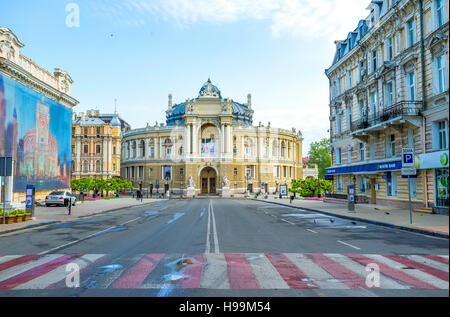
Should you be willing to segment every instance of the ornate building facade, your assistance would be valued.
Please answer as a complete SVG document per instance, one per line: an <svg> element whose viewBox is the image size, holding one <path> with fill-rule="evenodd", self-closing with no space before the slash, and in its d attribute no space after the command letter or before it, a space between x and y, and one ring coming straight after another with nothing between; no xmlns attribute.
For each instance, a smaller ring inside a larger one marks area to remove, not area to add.
<svg viewBox="0 0 450 317"><path fill-rule="evenodd" d="M143 190L162 193L169 190L175 193L186 193L187 187L193 185L196 194L221 194L224 186L229 187L231 193L258 192L274 193L280 190L280 185L290 184L291 179L302 179L302 136L300 131L275 128L263 125L253 126L253 112L250 93L247 97L247 103L243 104L227 98L223 98L219 89L208 80L199 91L199 97L174 105L170 93L166 115L166 124L158 124L128 131L123 134L121 176L125 179L132 181L135 187Z"/></svg>
<svg viewBox="0 0 450 317"><path fill-rule="evenodd" d="M417 176L411 179L411 193L413 205L423 211L448 212L449 200L448 182L449 128L448 52L449 0L385 0L371 2L369 6L370 14L366 19L359 21L357 28L348 34L346 40L336 41L336 52L332 65L325 71L330 83L330 149L332 153L332 167L326 170L326 176L334 181L334 193L342 196L347 193L347 185L354 184L358 200L373 203L407 207L409 195L408 179L401 176L401 148L414 148Z"/></svg>
<svg viewBox="0 0 450 317"><path fill-rule="evenodd" d="M117 114L102 114L97 110L88 110L86 114L82 113L78 117L74 112L72 119L72 178L90 177L107 179L116 176L120 176L121 150L121 141L123 132L130 130L130 125Z"/></svg>

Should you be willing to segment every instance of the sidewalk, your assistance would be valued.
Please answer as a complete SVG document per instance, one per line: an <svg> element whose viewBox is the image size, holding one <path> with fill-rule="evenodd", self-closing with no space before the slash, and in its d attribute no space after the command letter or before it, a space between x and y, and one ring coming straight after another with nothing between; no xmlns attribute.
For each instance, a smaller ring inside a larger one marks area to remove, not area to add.
<svg viewBox="0 0 450 317"><path fill-rule="evenodd" d="M402 209L389 206L384 206L369 204L355 204L355 212L348 212L346 204L331 203L320 200L314 200L296 199L290 204L289 198L280 198L269 197L268 199L258 198L256 200L269 202L310 209L314 211L318 211L333 214L337 216L350 217L357 220L386 225L393 227L403 227L403 229L411 229L418 232L432 234L443 237L445 235L448 239L449 229L449 215L431 214L412 212L412 226L410 223L410 213L409 209Z"/></svg>
<svg viewBox="0 0 450 317"><path fill-rule="evenodd" d="M37 226L45 225L51 223L66 222L64 221L76 220L82 217L97 213L101 213L134 206L147 205L158 201L162 201L166 199L147 199L145 198L141 201L134 198L119 198L121 199L99 200L92 200L81 202L77 201L76 206L72 206L71 215L68 215L68 211L67 207L35 207L35 215L36 219L23 222L8 224L3 224L3 218L0 219L0 234Z"/></svg>

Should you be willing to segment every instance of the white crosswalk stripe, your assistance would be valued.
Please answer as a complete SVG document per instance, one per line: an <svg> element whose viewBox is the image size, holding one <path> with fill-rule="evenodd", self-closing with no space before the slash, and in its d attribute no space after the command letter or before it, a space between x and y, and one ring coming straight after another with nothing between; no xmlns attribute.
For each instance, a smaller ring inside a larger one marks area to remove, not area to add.
<svg viewBox="0 0 450 317"><path fill-rule="evenodd" d="M406 255L407 258L417 262L420 263L427 265L445 272L449 272L449 265L429 259L425 257L417 255Z"/></svg>
<svg viewBox="0 0 450 317"><path fill-rule="evenodd" d="M365 279L367 275L366 267L363 265L348 258L344 255L340 254L325 254L326 256L347 268L360 276ZM410 289L410 287L403 284L395 281L389 277L380 275L380 288L387 289Z"/></svg>
<svg viewBox="0 0 450 317"><path fill-rule="evenodd" d="M256 278L261 288L266 289L289 289L288 285L283 279L267 258L262 254L247 254L246 257L252 268Z"/></svg>
<svg viewBox="0 0 450 317"><path fill-rule="evenodd" d="M41 289L45 288L50 285L58 282L65 279L67 275L66 270L66 265L62 265L57 268L26 283L19 285L13 289ZM93 263L97 260L104 256L100 254L87 254L69 263L77 264L80 271Z"/></svg>
<svg viewBox="0 0 450 317"><path fill-rule="evenodd" d="M349 289L349 287L340 281L335 278L312 261L303 254L286 254L287 257L302 270L305 274L309 276L312 281L322 289Z"/></svg>
<svg viewBox="0 0 450 317"><path fill-rule="evenodd" d="M254 288L269 289L280 289L303 288L302 283L324 289L348 290L352 288L365 288L365 280L369 271L354 256L333 253L315 254L291 253L274 254L254 253L224 254L204 253L201 262L191 263L192 270L173 271L172 274L180 274L179 279L173 279L169 284L163 279L168 272L170 264L175 263L180 259L180 254L165 254L153 259L150 265L141 261L145 255L141 254L125 258L110 258L103 254L86 254L60 261L64 254L48 254L34 259L34 256L12 255L0 256L0 295L3 290L43 289L65 287L66 265L71 262L77 264L80 270L85 270L91 275L83 278L86 288L102 289L111 288L114 282L121 279L131 283L133 288L160 289L166 287L176 288L180 287L214 289L231 289L232 285L239 286L239 278L244 274L243 281L251 283L250 279L255 280ZM380 270L380 289L408 289L434 286L439 289L449 289L448 274L448 265L420 255L390 256L372 254L359 255L385 266ZM408 267L401 262L410 263L417 262L417 268ZM303 274L302 280L293 281L292 278L299 278L299 272ZM383 268L392 271L384 274ZM296 270L296 274L290 274L291 270ZM108 258L108 264L102 263ZM123 285L119 282L119 289ZM186 282L188 286L182 286Z"/></svg>
<svg viewBox="0 0 450 317"><path fill-rule="evenodd" d="M366 255L368 257L385 264L392 268L396 269L408 275L418 279L426 282L436 287L443 289L449 289L449 283L431 275L416 269L412 268L404 269L405 265L402 264L387 258L381 255Z"/></svg>
<svg viewBox="0 0 450 317"><path fill-rule="evenodd" d="M0 282L9 279L9 278L22 273L40 265L44 264L58 258L62 256L61 254L49 254L51 255L46 255L39 258L35 260L31 261L18 265L14 266L2 271L0 271Z"/></svg>
<svg viewBox="0 0 450 317"><path fill-rule="evenodd" d="M206 253L205 256L206 260L206 264L203 271L203 277L200 286L202 288L229 289L230 287L228 278L227 267L227 263L224 254L216 254Z"/></svg>

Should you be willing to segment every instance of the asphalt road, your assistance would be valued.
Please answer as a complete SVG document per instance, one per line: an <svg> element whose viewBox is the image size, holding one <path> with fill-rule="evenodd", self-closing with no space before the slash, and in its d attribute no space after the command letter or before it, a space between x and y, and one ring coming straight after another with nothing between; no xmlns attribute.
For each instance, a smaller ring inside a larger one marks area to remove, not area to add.
<svg viewBox="0 0 450 317"><path fill-rule="evenodd" d="M448 296L448 240L394 229L326 216L322 214L245 199L174 199L153 204L85 218L75 221L51 225L0 236L0 296L188 296ZM379 287L369 287L366 280L372 272L366 270L368 263L376 264L380 272ZM75 263L79 269L79 284L75 271L71 271L71 263ZM66 287L75 284L79 287Z"/></svg>

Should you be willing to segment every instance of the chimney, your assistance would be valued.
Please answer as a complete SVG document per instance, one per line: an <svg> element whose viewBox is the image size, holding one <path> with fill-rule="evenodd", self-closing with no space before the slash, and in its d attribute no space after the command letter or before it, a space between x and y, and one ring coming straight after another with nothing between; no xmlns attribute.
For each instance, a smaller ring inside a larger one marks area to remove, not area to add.
<svg viewBox="0 0 450 317"><path fill-rule="evenodd" d="M82 120L84 121L85 120L85 116L84 112L82 112L80 113L81 119Z"/></svg>
<svg viewBox="0 0 450 317"><path fill-rule="evenodd" d="M251 109L251 96L250 92L247 96L247 104L249 109Z"/></svg>

